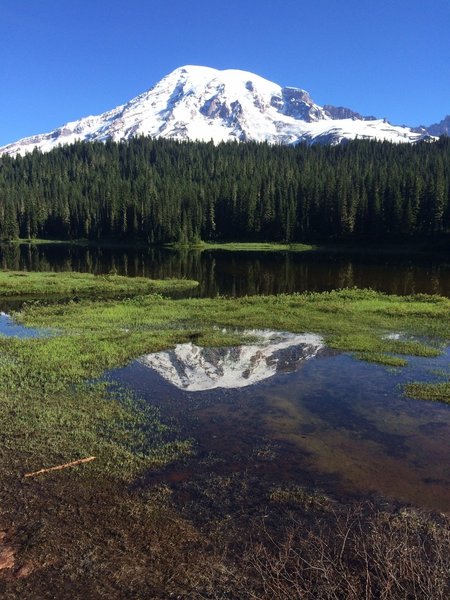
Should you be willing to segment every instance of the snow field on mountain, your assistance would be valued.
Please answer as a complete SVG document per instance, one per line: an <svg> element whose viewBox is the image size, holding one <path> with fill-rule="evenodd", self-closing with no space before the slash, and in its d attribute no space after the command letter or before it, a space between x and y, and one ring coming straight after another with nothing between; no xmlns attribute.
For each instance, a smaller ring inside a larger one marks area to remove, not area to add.
<svg viewBox="0 0 450 600"><path fill-rule="evenodd" d="M430 137L425 133L414 132L408 127L394 126L383 120L366 120L359 118L333 119L328 111L314 103L307 92L299 88L283 87L252 73L238 70L218 70L207 67L187 66L176 69L165 77L151 89L126 103L98 116L89 116L76 121L72 121L49 133L29 137L0 148L0 152L11 155L24 154L37 148L43 152L80 140L89 141L124 140L140 135L183 140L212 141L216 144L227 141L255 141L273 144L293 144L301 142L337 144L344 140L358 138L384 140L395 142L413 142Z"/></svg>

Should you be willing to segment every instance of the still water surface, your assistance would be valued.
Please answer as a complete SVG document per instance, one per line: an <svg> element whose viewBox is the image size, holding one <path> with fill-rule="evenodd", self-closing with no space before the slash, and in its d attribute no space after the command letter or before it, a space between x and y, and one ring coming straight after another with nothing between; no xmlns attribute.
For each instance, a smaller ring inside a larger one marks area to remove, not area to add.
<svg viewBox="0 0 450 600"><path fill-rule="evenodd" d="M36 338L45 337L51 334L47 330L27 327L19 324L14 321L10 315L4 312L0 312L0 336L22 338Z"/></svg>
<svg viewBox="0 0 450 600"><path fill-rule="evenodd" d="M350 254L307 252L300 253L278 252L175 251L161 248L90 247L58 244L40 245L24 245L0 245L0 265L2 269L44 271L64 271L69 270L102 274L113 272L124 275L157 278L183 277L200 281L200 286L195 293L200 296L270 294L328 290L346 287L368 287L388 293L402 294L427 293L450 296L450 257L396 255Z"/></svg>
<svg viewBox="0 0 450 600"><path fill-rule="evenodd" d="M266 344L259 353L253 346L250 354L243 349L203 350L190 345L151 360L147 357L108 374L109 379L131 388L139 396L160 407L163 415L176 421L184 436L195 439L196 455L181 467L148 476L146 485L162 482L177 486L189 484L195 479L238 474L251 475L272 485L303 485L324 490L339 497L381 495L400 501L450 513L450 406L403 398L399 385L412 380L437 380L436 369L445 369L449 375L450 349L437 359L410 358L408 368L392 369L359 361L344 353L335 353L316 344L294 346L270 354ZM261 372L261 360L270 367L277 361L275 372L246 387L242 387L242 375L252 382L252 372ZM211 386L211 378L217 383L216 371L227 380L227 388ZM229 371L234 371L239 387L229 385ZM204 375L213 372L206 382ZM194 377L199 385L191 386ZM235 364L223 365L221 360Z"/></svg>

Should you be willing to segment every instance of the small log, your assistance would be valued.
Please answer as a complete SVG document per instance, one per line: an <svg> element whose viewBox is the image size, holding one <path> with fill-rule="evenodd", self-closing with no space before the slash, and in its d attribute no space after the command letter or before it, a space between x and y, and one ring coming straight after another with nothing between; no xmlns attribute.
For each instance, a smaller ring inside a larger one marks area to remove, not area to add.
<svg viewBox="0 0 450 600"><path fill-rule="evenodd" d="M31 477L49 472L54 471L60 470L81 464L90 462L96 459L95 455L87 458L80 459L67 463L55 466L48 468L44 468L40 470L33 472L24 474L24 477Z"/></svg>

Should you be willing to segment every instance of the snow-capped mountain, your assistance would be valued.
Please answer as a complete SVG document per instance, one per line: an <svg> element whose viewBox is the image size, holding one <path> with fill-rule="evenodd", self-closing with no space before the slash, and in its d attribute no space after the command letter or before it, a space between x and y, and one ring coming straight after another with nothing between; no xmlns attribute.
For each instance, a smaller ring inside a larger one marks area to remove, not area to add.
<svg viewBox="0 0 450 600"><path fill-rule="evenodd" d="M438 137L442 135L450 136L450 115L447 115L444 119L437 123L427 126L422 125L418 127L413 129L414 132L422 133L426 133L430 135L430 136L434 136Z"/></svg>
<svg viewBox="0 0 450 600"><path fill-rule="evenodd" d="M204 348L190 343L178 345L172 350L149 354L140 359L141 364L153 369L166 380L178 388L188 391L200 391L218 388L239 388L248 386L269 378L280 372L292 372L299 368L304 361L314 357L324 348L324 342L319 336L312 334L295 334L284 332L250 331L246 334L258 338L256 343L229 348Z"/></svg>
<svg viewBox="0 0 450 600"><path fill-rule="evenodd" d="M315 103L306 91L293 87L283 87L252 73L238 70L220 70L198 66L185 66L175 70L150 89L127 103L100 115L87 117L68 123L49 133L28 137L0 148L0 152L12 155L23 154L37 148L43 151L48 151L59 145L72 143L77 140L124 140L140 135L186 140L198 140L219 142L232 140L247 141L264 141L275 144L293 144L303 141L310 143L338 143L344 140L359 138L386 140L397 142L415 142L427 136L427 132L393 125L382 119L363 116L347 108L328 105L322 107Z"/></svg>

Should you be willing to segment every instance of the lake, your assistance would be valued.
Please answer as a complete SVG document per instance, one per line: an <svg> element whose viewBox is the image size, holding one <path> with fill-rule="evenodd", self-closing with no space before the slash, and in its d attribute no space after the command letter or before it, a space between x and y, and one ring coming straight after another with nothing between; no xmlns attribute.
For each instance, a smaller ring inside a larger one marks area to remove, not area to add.
<svg viewBox="0 0 450 600"><path fill-rule="evenodd" d="M0 248L1 269L47 271L62 271L69 270L102 274L113 272L123 275L156 278L182 277L198 280L201 284L194 294L213 297L217 295L239 296L257 294L271 294L313 291L324 291L346 287L370 288L393 294L429 293L450 296L450 258L433 255L388 254L321 252L266 252L248 251L238 252L218 251L178 251L161 248L102 247L59 244L20 245L4 243Z"/></svg>

